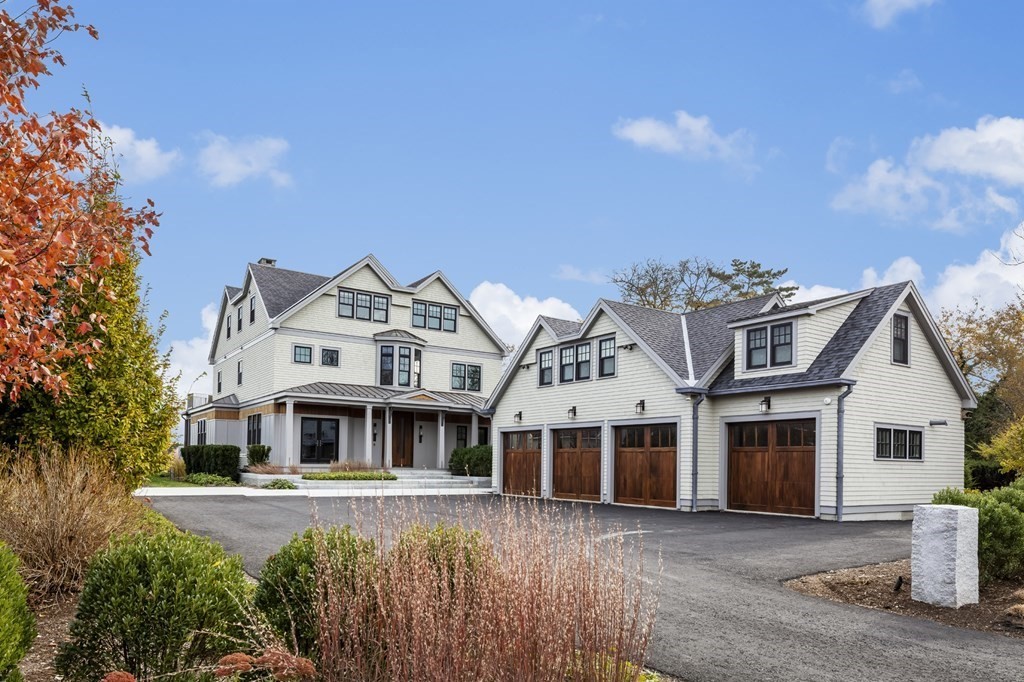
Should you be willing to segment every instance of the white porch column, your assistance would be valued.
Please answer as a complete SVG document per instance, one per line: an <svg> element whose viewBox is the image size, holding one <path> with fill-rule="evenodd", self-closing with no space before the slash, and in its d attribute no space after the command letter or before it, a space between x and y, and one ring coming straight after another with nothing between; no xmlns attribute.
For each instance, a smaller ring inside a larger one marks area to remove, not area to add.
<svg viewBox="0 0 1024 682"><path fill-rule="evenodd" d="M372 439L373 425L373 421L372 414L373 410L372 405L367 405L365 409L364 426L364 458L365 462L368 466L372 466L373 438Z"/></svg>
<svg viewBox="0 0 1024 682"><path fill-rule="evenodd" d="M478 436L479 430L478 414L474 411L471 417L471 431L469 435L468 444L470 446L480 445Z"/></svg>
<svg viewBox="0 0 1024 682"><path fill-rule="evenodd" d="M383 449L383 453L384 468L392 468L392 407L386 407L384 411L385 416L384 439L382 445Z"/></svg>
<svg viewBox="0 0 1024 682"><path fill-rule="evenodd" d="M437 429L437 469L445 469L445 420L446 412L438 412Z"/></svg>
<svg viewBox="0 0 1024 682"><path fill-rule="evenodd" d="M290 465L294 464L296 459L294 451L294 400L286 399L285 426L285 464Z"/></svg>

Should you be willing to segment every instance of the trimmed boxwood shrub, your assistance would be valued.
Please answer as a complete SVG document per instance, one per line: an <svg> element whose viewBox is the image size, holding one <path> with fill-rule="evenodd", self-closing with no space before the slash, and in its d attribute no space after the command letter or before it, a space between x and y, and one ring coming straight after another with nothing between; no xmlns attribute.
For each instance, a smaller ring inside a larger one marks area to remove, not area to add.
<svg viewBox="0 0 1024 682"><path fill-rule="evenodd" d="M70 641L60 647L55 666L66 680L94 681L115 670L123 670L140 679L196 680L195 668L214 664L222 656L239 650L249 590L239 556L227 556L219 544L189 533L163 532L153 535L138 534L121 539L95 557L87 573L76 616L70 627Z"/></svg>
<svg viewBox="0 0 1024 682"><path fill-rule="evenodd" d="M195 473L187 476L184 482L202 486L233 486L238 485L231 479L220 475L204 473Z"/></svg>
<svg viewBox="0 0 1024 682"><path fill-rule="evenodd" d="M272 628L302 656L312 656L316 651L319 594L317 569L318 545L324 549L333 567L333 574L352 581L356 570L373 571L376 566L376 546L373 540L360 538L349 526L325 528L319 527L308 528L301 536L295 533L289 543L268 559L260 574L254 598L254 606L264 614Z"/></svg>
<svg viewBox="0 0 1024 682"><path fill-rule="evenodd" d="M397 480L397 476L393 473L382 471L368 471L358 470L356 471L324 472L315 472L307 473L302 475L302 480L325 481L369 481L386 480L390 481Z"/></svg>
<svg viewBox="0 0 1024 682"><path fill-rule="evenodd" d="M967 506L977 508L979 513L978 543L979 563L979 577L982 582L989 582L996 579L1014 579L1024 576L1024 491L1016 484L986 492L968 492L949 488L939 491L933 498L933 504L947 504Z"/></svg>
<svg viewBox="0 0 1024 682"><path fill-rule="evenodd" d="M265 445L254 444L247 446L247 462L249 466L259 465L268 463L271 450L271 446Z"/></svg>
<svg viewBox="0 0 1024 682"><path fill-rule="evenodd" d="M462 448L457 448L453 450L449 459L449 469L453 475L489 477L492 475L492 447L488 445L477 445L472 447Z"/></svg>
<svg viewBox="0 0 1024 682"><path fill-rule="evenodd" d="M18 572L18 559L5 544L0 543L0 680L20 680L21 676L17 666L28 650L36 635L34 619L27 605L28 589Z"/></svg>
<svg viewBox="0 0 1024 682"><path fill-rule="evenodd" d="M181 447L181 456L185 463L187 474L201 473L214 474L226 477L236 481L239 479L239 467L240 447L232 445L195 445Z"/></svg>

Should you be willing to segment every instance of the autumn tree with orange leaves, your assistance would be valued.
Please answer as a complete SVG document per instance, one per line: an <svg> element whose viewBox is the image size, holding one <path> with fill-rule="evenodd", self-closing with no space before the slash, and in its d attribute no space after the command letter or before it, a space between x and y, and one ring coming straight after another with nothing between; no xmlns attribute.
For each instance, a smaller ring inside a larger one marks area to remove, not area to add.
<svg viewBox="0 0 1024 682"><path fill-rule="evenodd" d="M101 275L105 269L125 262L138 248L149 254L149 239L159 219L151 201L141 209L127 207L118 197L118 175L107 157L108 149L97 122L88 111L73 108L65 112L32 112L25 107L26 94L38 88L52 66L64 64L61 54L51 44L64 32L85 31L96 39L95 28L75 22L73 9L55 0L40 0L19 14L11 14L6 3L0 2L0 238L0 396L15 402L25 388L37 386L57 397L69 389L63 368L69 360L79 359L91 366L91 356L103 346L99 336L87 335L95 327L102 331L105 322L99 313L81 319L85 293L111 295Z"/></svg>

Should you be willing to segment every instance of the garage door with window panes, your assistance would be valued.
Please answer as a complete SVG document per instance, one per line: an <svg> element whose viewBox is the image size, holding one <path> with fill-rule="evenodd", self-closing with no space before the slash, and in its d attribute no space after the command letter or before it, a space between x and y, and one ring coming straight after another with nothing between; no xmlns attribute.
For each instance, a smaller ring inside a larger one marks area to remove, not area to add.
<svg viewBox="0 0 1024 682"><path fill-rule="evenodd" d="M503 437L502 490L503 494L539 496L541 491L541 431L506 432Z"/></svg>
<svg viewBox="0 0 1024 682"><path fill-rule="evenodd" d="M816 433L814 420L755 422L730 425L727 481L728 508L735 510L813 516L815 512L815 451Z"/></svg>
<svg viewBox="0 0 1024 682"><path fill-rule="evenodd" d="M677 427L674 423L661 425L616 427L615 470L615 501L619 503L655 506L673 507L677 506Z"/></svg>
<svg viewBox="0 0 1024 682"><path fill-rule="evenodd" d="M557 498L596 501L600 501L601 463L601 428L587 428L555 431L552 461L552 496Z"/></svg>

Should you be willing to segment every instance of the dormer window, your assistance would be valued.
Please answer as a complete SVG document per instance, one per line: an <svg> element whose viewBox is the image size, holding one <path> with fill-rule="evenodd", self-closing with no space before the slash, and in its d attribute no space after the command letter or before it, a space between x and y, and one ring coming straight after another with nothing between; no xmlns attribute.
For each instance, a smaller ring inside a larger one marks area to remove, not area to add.
<svg viewBox="0 0 1024 682"><path fill-rule="evenodd" d="M746 330L746 369L760 369L789 366L793 365L793 322L788 322Z"/></svg>
<svg viewBox="0 0 1024 682"><path fill-rule="evenodd" d="M892 330L893 337L892 342L892 362L896 364L909 365L909 317L905 315L894 315L893 319Z"/></svg>

